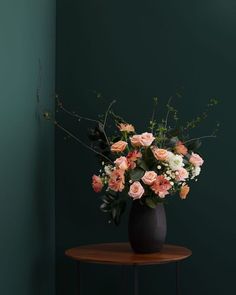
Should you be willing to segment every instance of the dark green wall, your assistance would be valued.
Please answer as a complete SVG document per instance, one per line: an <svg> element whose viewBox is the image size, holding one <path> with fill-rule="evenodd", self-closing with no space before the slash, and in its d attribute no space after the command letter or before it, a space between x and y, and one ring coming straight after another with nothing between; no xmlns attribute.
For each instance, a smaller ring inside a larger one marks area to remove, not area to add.
<svg viewBox="0 0 236 295"><path fill-rule="evenodd" d="M207 294L234 294L236 290L235 281L235 262L236 232L234 226L235 222L236 204L234 184L235 158L234 121L236 104L235 97L236 53L236 2L232 0L176 1L160 0L134 1L58 0L57 15L57 91L63 98L67 106L86 115L95 116L99 110L90 90L100 91L110 98L118 97L117 110L143 132L151 111L151 97L158 95L164 103L169 95L173 94L178 87L184 87L184 98L178 102L183 118L187 119L201 112L208 98L217 97L221 98L221 105L198 132L203 135L209 134L218 119L222 124L218 140L206 140L201 152L205 158L205 165L199 183L193 184L189 199L185 202L171 200L167 208L168 224L168 242L185 245L193 250L193 257L183 264L181 285L185 295ZM90 152L71 142L64 141L62 132L56 132L56 245L57 269L57 294L64 295L75 294L75 269L73 263L64 257L64 250L69 247L89 243L120 241L127 240L127 219L124 219L120 227L116 228L106 223L105 219L98 209L99 200L90 187L90 177L96 170L95 159ZM82 266L82 288L86 294L117 294L120 275L118 268ZM144 268L141 271L141 294L173 294L174 282L172 266ZM75 124L70 124L66 118L58 116L70 129L76 130ZM83 125L77 131L80 137L85 138ZM130 283L126 294L131 294Z"/></svg>
<svg viewBox="0 0 236 295"><path fill-rule="evenodd" d="M0 133L1 137L0 144L0 231L1 235L0 250L0 295L52 295L54 291L54 141L54 128L40 118L41 109L53 109L54 82L55 34L55 0L0 0L0 7Z"/></svg>

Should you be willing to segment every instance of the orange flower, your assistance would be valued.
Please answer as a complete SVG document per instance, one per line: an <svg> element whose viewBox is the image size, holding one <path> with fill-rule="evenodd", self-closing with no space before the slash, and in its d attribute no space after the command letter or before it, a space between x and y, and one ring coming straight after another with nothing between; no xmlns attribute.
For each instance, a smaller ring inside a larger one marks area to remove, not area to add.
<svg viewBox="0 0 236 295"><path fill-rule="evenodd" d="M124 170L118 169L114 169L116 170L113 170L110 176L110 178L108 184L109 188L114 191L119 192L117 191L121 192L124 188L125 178L124 174Z"/></svg>
<svg viewBox="0 0 236 295"><path fill-rule="evenodd" d="M179 194L181 199L186 199L187 196L190 190L190 187L187 185L183 185L181 188L180 193Z"/></svg>
<svg viewBox="0 0 236 295"><path fill-rule="evenodd" d="M175 149L176 153L180 154L185 155L188 153L188 150L184 144L180 141L176 143Z"/></svg>
<svg viewBox="0 0 236 295"><path fill-rule="evenodd" d="M125 132L129 133L131 132L135 132L134 126L130 124L124 123L120 123L118 126L118 127L121 132Z"/></svg>
<svg viewBox="0 0 236 295"><path fill-rule="evenodd" d="M114 152L123 152L125 149L127 145L127 142L123 141L119 141L115 143L111 146L111 151Z"/></svg>

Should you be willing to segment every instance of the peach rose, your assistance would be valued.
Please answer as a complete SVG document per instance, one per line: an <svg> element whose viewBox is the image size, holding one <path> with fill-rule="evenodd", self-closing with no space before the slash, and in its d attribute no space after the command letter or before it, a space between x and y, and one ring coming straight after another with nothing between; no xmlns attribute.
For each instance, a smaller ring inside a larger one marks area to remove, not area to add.
<svg viewBox="0 0 236 295"><path fill-rule="evenodd" d="M185 186L182 186L179 194L181 199L186 199L187 196L190 190L190 187L187 185L183 185Z"/></svg>
<svg viewBox="0 0 236 295"><path fill-rule="evenodd" d="M143 187L139 181L135 181L130 187L128 194L135 200L135 199L139 199L143 196L144 192L144 188Z"/></svg>
<svg viewBox="0 0 236 295"><path fill-rule="evenodd" d="M114 169L116 170L113 170L110 176L110 178L108 184L109 188L114 191L119 192L117 191L121 192L124 188L125 178L124 174L124 170L118 169Z"/></svg>
<svg viewBox="0 0 236 295"><path fill-rule="evenodd" d="M119 140L121 141L119 141L115 143L111 146L111 151L114 152L123 152L125 149L127 145L127 142L123 141Z"/></svg>
<svg viewBox="0 0 236 295"><path fill-rule="evenodd" d="M169 155L167 150L165 149L160 149L156 147L153 147L152 150L154 157L158 160L163 161L167 160L168 156Z"/></svg>
<svg viewBox="0 0 236 295"><path fill-rule="evenodd" d="M148 185L152 185L156 179L157 178L157 174L153 171L146 171L143 177L141 178L144 183Z"/></svg>
<svg viewBox="0 0 236 295"><path fill-rule="evenodd" d="M129 166L129 164L126 157L122 156L118 158L113 162L116 164L116 167L122 170L127 170Z"/></svg>
<svg viewBox="0 0 236 295"><path fill-rule="evenodd" d="M92 178L92 185L93 189L95 192L99 192L101 191L103 187L103 183L101 178L99 176L95 175L93 175Z"/></svg>
<svg viewBox="0 0 236 295"><path fill-rule="evenodd" d="M141 136L141 137L140 141L142 146L147 147L151 145L155 138L152 133L144 132L146 133L142 133Z"/></svg>
<svg viewBox="0 0 236 295"><path fill-rule="evenodd" d="M122 123L121 122L118 126L118 127L121 132L125 132L129 133L131 132L135 132L134 126L130 124Z"/></svg>
<svg viewBox="0 0 236 295"><path fill-rule="evenodd" d="M187 178L189 177L189 173L188 172L185 168L182 167L176 171L176 180L179 181L183 181Z"/></svg>
<svg viewBox="0 0 236 295"><path fill-rule="evenodd" d="M164 198L167 194L169 194L168 190L172 187L169 181L162 175L158 175L156 179L151 187L151 188L160 198Z"/></svg>
<svg viewBox="0 0 236 295"><path fill-rule="evenodd" d="M194 153L192 153L190 157L189 162L195 166L203 166L201 165L205 162L204 161L198 154Z"/></svg>
<svg viewBox="0 0 236 295"><path fill-rule="evenodd" d="M138 147L142 146L141 141L141 135L132 135L134 136L130 137L131 144L135 147Z"/></svg>
<svg viewBox="0 0 236 295"><path fill-rule="evenodd" d="M180 141L176 143L175 149L176 153L180 154L185 155L188 153L188 150L184 144Z"/></svg>

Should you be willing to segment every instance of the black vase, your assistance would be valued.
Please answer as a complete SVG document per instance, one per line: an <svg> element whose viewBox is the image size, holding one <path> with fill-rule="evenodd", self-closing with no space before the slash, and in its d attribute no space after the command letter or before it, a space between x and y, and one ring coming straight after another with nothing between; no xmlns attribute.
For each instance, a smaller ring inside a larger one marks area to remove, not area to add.
<svg viewBox="0 0 236 295"><path fill-rule="evenodd" d="M140 200L133 201L129 217L128 231L130 244L134 252L139 253L152 253L161 251L162 248L165 242L167 229L166 221L166 217L164 205L160 203L153 209L145 205L140 203Z"/></svg>

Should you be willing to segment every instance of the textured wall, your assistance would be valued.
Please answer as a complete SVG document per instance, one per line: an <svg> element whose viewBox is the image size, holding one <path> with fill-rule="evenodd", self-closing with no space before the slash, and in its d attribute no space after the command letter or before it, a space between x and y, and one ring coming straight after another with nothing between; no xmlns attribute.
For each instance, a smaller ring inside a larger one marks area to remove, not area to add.
<svg viewBox="0 0 236 295"><path fill-rule="evenodd" d="M183 118L187 119L201 112L208 98L219 97L222 102L218 109L197 132L203 135L210 134L216 121L220 120L222 124L219 138L215 140L206 140L201 150L205 158L205 166L199 182L193 185L189 200L185 202L177 200L170 201L167 208L168 224L168 242L189 246L193 251L193 257L183 264L182 281L183 294L233 294L236 289L234 281L235 271L235 259L233 254L236 244L236 236L234 227L236 202L234 188L234 176L235 158L232 154L235 149L234 131L233 127L235 114L236 39L235 35L236 19L236 2L231 0L177 1L160 0L134 1L100 1L92 0L68 1L58 0L57 38L57 91L63 98L67 106L86 115L95 116L100 109L91 93L91 89L103 92L108 98L118 97L117 110L141 131L145 130L145 124L151 113L151 97L158 95L163 103L180 86L184 86L184 98L178 102ZM75 294L75 271L73 263L64 257L64 250L69 247L89 243L127 240L126 223L125 217L119 229L108 224L98 209L98 197L90 189L90 177L97 169L93 155L88 151L70 141L64 141L62 132L56 132L56 245L57 267L57 295ZM83 266L82 279L82 288L86 294L117 294L120 275L118 268ZM150 294L173 294L174 282L172 266L142 268L141 291ZM57 116L67 126L78 133L82 138L86 138L83 125L78 128L64 117ZM131 294L130 284L127 285L127 294Z"/></svg>
<svg viewBox="0 0 236 295"><path fill-rule="evenodd" d="M55 59L55 0L20 0L1 0L0 5L0 99L1 103L0 112L0 229L1 236L0 251L0 294L5 295L50 295L54 294L54 141L54 128L40 118L41 108L53 110Z"/></svg>

